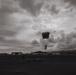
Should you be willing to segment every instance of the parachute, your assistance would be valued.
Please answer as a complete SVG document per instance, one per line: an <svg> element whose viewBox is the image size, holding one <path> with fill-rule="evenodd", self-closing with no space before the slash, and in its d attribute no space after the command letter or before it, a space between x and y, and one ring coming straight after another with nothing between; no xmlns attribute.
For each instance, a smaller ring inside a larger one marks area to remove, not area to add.
<svg viewBox="0 0 76 75"><path fill-rule="evenodd" d="M49 38L49 34L51 33L47 32L43 32L42 35L43 39L48 39Z"/></svg>

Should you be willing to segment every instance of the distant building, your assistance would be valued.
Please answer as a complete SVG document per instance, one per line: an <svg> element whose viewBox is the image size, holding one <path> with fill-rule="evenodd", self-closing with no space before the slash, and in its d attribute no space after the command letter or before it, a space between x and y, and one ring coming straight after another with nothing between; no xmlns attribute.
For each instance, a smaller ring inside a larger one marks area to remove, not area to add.
<svg viewBox="0 0 76 75"><path fill-rule="evenodd" d="M22 52L13 52L10 54L15 55L22 55Z"/></svg>

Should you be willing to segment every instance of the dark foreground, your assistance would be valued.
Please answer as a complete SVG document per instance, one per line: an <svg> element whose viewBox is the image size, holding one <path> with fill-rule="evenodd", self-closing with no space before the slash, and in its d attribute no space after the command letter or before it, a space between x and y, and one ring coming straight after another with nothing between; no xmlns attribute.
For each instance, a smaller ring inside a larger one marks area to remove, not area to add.
<svg viewBox="0 0 76 75"><path fill-rule="evenodd" d="M63 56L57 55L52 55L54 56L48 55L43 56L41 55L13 55L15 56L11 55L0 55L0 75L67 75L71 74L72 75L76 74L76 56L74 55L75 56L71 55L65 55L67 56L61 55Z"/></svg>

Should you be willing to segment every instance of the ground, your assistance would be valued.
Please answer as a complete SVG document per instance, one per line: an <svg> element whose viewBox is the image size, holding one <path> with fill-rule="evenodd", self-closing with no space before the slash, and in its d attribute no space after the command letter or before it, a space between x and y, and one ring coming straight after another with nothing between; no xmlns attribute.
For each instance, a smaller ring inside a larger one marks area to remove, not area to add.
<svg viewBox="0 0 76 75"><path fill-rule="evenodd" d="M0 56L0 75L66 75L73 74L71 75L76 74L76 56L39 56L41 55L36 56L35 54L35 56L31 55L19 56L4 55L6 56Z"/></svg>

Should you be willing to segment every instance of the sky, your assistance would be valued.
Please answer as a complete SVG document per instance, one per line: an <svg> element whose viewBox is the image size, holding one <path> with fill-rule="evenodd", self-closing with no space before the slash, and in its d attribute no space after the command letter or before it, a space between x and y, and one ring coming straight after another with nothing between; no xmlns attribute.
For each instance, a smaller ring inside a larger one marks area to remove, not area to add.
<svg viewBox="0 0 76 75"><path fill-rule="evenodd" d="M58 32L63 30L64 31L67 33L73 31L76 27L75 23L76 25L76 0L0 0L0 43L1 47L3 45L16 45L20 46L21 45L25 45L27 44L34 39L38 39L40 38L40 34L38 35L39 32L48 31L52 32L53 34L53 31L57 31Z"/></svg>

